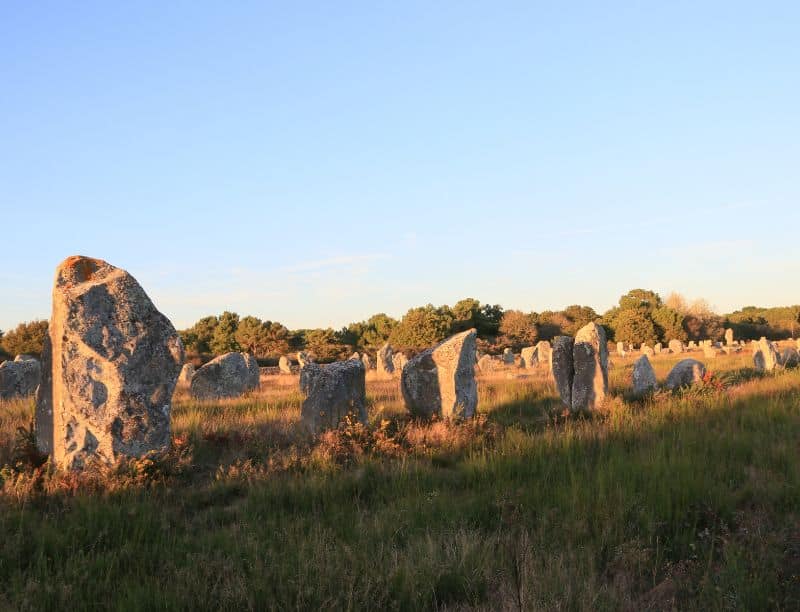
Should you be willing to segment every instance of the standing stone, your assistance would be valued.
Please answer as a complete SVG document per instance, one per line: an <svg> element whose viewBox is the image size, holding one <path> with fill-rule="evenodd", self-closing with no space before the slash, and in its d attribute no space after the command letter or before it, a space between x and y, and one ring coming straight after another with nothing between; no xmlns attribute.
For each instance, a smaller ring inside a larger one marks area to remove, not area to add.
<svg viewBox="0 0 800 612"><path fill-rule="evenodd" d="M391 346L386 342L379 350L377 354L377 371L380 377L390 377L394 374L393 355L393 351Z"/></svg>
<svg viewBox="0 0 800 612"><path fill-rule="evenodd" d="M372 361L368 354L366 352L362 354L361 359L362 363L364 367L365 371L371 370L373 367Z"/></svg>
<svg viewBox="0 0 800 612"><path fill-rule="evenodd" d="M668 346L672 353L679 354L683 352L683 344L680 340L674 339L669 341Z"/></svg>
<svg viewBox="0 0 800 612"><path fill-rule="evenodd" d="M717 357L719 353L717 349L711 346L704 345L703 348L704 356L707 358L715 358Z"/></svg>
<svg viewBox="0 0 800 612"><path fill-rule="evenodd" d="M537 351L536 352L539 363L545 364L549 364L551 359L551 354L552 350L551 343L545 340L542 340L537 343L536 347Z"/></svg>
<svg viewBox="0 0 800 612"><path fill-rule="evenodd" d="M574 368L573 357L574 341L572 337L566 336L557 336L553 340L550 363L551 371L560 397L563 403L570 409L572 405L572 389L574 377Z"/></svg>
<svg viewBox="0 0 800 612"><path fill-rule="evenodd" d="M291 374L292 372L291 368L291 364L289 360L286 356L281 355L279 359L279 372L286 374Z"/></svg>
<svg viewBox="0 0 800 612"><path fill-rule="evenodd" d="M538 359L537 348L535 347L526 347L521 350L521 367L528 368L533 368L539 363Z"/></svg>
<svg viewBox="0 0 800 612"><path fill-rule="evenodd" d="M308 429L315 433L328 429L336 428L345 416L351 414L363 424L367 424L367 415L365 395L365 369L362 361L352 359L324 365L309 363L300 371L300 388L305 397L301 409L302 420Z"/></svg>
<svg viewBox="0 0 800 612"><path fill-rule="evenodd" d="M43 383L37 396L36 420L37 444L45 452L50 452L54 463L65 469L81 469L90 460L113 462L122 457L140 457L151 451L165 451L169 448L171 400L184 355L180 338L169 320L157 310L137 281L128 273L101 260L75 256L64 260L56 270L48 340L46 344Z"/></svg>
<svg viewBox="0 0 800 612"><path fill-rule="evenodd" d="M649 360L646 355L641 355L634 364L633 371L633 392L635 396L643 396L655 390L657 383L655 373Z"/></svg>
<svg viewBox="0 0 800 612"><path fill-rule="evenodd" d="M256 360L247 353L231 352L217 357L197 370L192 378L190 389L193 397L197 399L214 399L238 397L257 388L259 384L259 370Z"/></svg>
<svg viewBox="0 0 800 612"><path fill-rule="evenodd" d="M771 371L779 366L779 356L774 344L762 336L757 345L753 356L755 368L760 371Z"/></svg>
<svg viewBox="0 0 800 612"><path fill-rule="evenodd" d="M305 351L300 351L296 353L296 358L298 362L300 369L304 368L308 364L313 362L313 360L309 354Z"/></svg>
<svg viewBox="0 0 800 612"><path fill-rule="evenodd" d="M572 389L572 413L590 413L603 404L608 388L608 353L606 337L604 329L595 323L589 323L578 331L575 337L573 351L574 377Z"/></svg>
<svg viewBox="0 0 800 612"><path fill-rule="evenodd" d="M502 360L505 365L514 365L514 356L513 352L511 348L505 348L502 355Z"/></svg>
<svg viewBox="0 0 800 612"><path fill-rule="evenodd" d="M782 352L780 362L783 367L788 368L794 368L800 365L800 354L797 349L792 347L788 347Z"/></svg>
<svg viewBox="0 0 800 612"><path fill-rule="evenodd" d="M8 399L28 396L34 393L39 385L42 375L41 363L35 358L22 359L18 356L14 361L4 361L0 366L0 399Z"/></svg>
<svg viewBox="0 0 800 612"><path fill-rule="evenodd" d="M472 329L453 336L434 347L423 351L408 362L403 370L401 378L401 388L407 408L412 416L426 418L437 416L445 418L458 417L473 418L478 402L477 387L474 375L474 356L476 348L476 330Z"/></svg>
<svg viewBox="0 0 800 612"><path fill-rule="evenodd" d="M657 355L661 354L663 347L662 343L659 342L654 345L653 349L652 349L654 354ZM643 348L644 350L644 346L643 344Z"/></svg>
<svg viewBox="0 0 800 612"><path fill-rule="evenodd" d="M800 352L800 339L799 337L796 341L796 347Z"/></svg>
<svg viewBox="0 0 800 612"><path fill-rule="evenodd" d="M725 340L725 344L728 346L732 346L734 342L734 334L732 329L730 328L726 328L724 336Z"/></svg>
<svg viewBox="0 0 800 612"><path fill-rule="evenodd" d="M676 364L669 373L664 386L669 390L673 390L680 387L688 386L701 381L705 375L706 371L705 365L695 359L684 359Z"/></svg>
<svg viewBox="0 0 800 612"><path fill-rule="evenodd" d="M616 347L617 354L624 358L626 356L625 345L623 342L617 342Z"/></svg>
<svg viewBox="0 0 800 612"><path fill-rule="evenodd" d="M394 353L392 359L393 364L395 372L402 372L405 365L408 361L408 359L404 353Z"/></svg>
<svg viewBox="0 0 800 612"><path fill-rule="evenodd" d="M185 388L190 386L191 380L196 370L194 365L191 363L185 363L182 367L178 377L177 386Z"/></svg>
<svg viewBox="0 0 800 612"><path fill-rule="evenodd" d="M646 356L651 357L655 354L655 350L644 343L641 347L641 351L642 355ZM657 351L661 354L662 350L659 346L659 351ZM655 345L658 346L660 345Z"/></svg>
<svg viewBox="0 0 800 612"><path fill-rule="evenodd" d="M697 348L697 345L695 341L689 341L687 347L688 350L693 350Z"/></svg>
<svg viewBox="0 0 800 612"><path fill-rule="evenodd" d="M494 369L494 359L489 355L484 355L477 361L477 366L481 373L488 373Z"/></svg>

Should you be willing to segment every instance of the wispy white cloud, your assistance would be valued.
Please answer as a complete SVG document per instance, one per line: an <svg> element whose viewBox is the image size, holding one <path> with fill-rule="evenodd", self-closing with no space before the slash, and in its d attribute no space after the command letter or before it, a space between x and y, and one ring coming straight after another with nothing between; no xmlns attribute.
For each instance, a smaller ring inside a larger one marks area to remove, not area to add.
<svg viewBox="0 0 800 612"><path fill-rule="evenodd" d="M279 271L286 272L307 272L353 265L355 264L366 263L388 258L389 254L379 253L372 253L370 254L359 254L338 256L315 260L307 261L280 268Z"/></svg>

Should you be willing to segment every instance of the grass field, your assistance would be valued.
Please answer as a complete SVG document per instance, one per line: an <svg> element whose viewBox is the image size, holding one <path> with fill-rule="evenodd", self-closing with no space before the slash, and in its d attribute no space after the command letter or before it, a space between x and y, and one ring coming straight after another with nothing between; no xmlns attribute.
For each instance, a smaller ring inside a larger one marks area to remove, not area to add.
<svg viewBox="0 0 800 612"><path fill-rule="evenodd" d="M756 375L749 352L705 361L714 373L706 384L676 395L660 393L644 402L625 401L633 359L616 359L609 378L614 398L591 420L564 417L553 385L542 372L507 371L479 378L480 417L469 423L411 423L404 416L398 381L367 381L371 426L352 425L313 441L300 429L297 377L265 377L260 393L237 401L196 402L178 393L173 409L174 448L169 457L90 471L80 476L48 473L46 466L36 469L28 438L17 430L30 424L32 400L0 404L0 457L2 484L0 523L0 608L27 610L94 609L175 609L564 610L747 610L800 608L800 370ZM653 359L661 382L678 356Z"/></svg>

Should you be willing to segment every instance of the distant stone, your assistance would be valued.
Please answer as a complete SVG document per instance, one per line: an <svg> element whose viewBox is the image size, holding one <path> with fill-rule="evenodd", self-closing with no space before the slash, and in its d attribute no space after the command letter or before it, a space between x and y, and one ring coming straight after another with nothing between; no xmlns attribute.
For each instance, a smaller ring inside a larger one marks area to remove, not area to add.
<svg viewBox="0 0 800 612"><path fill-rule="evenodd" d="M380 377L390 377L394 374L393 353L392 347L386 342L379 350L377 354L377 371Z"/></svg>
<svg viewBox="0 0 800 612"><path fill-rule="evenodd" d="M649 360L646 355L643 355L636 360L633 369L633 393L637 396L643 396L655 390L657 383L655 373Z"/></svg>
<svg viewBox="0 0 800 612"><path fill-rule="evenodd" d="M757 343L753 357L755 368L760 371L771 371L780 366L779 356L774 344L763 336Z"/></svg>
<svg viewBox="0 0 800 612"><path fill-rule="evenodd" d="M502 355L502 360L504 364L509 365L513 365L515 360L513 351L509 348L505 348Z"/></svg>
<svg viewBox="0 0 800 612"><path fill-rule="evenodd" d="M654 345L653 349L652 349L654 354L657 355L661 353L663 349L663 345L659 342ZM644 344L643 347L644 349Z"/></svg>
<svg viewBox="0 0 800 612"><path fill-rule="evenodd" d="M48 336L45 343L42 384L37 393L36 420L37 445L44 452L50 453L53 463L64 469L80 469L93 460L111 464L121 457L140 457L152 451L161 452L169 448L171 436L170 425L171 399L183 361L184 353L180 337L168 319L158 311L137 281L128 273L101 260L77 256L66 259L57 267Z"/></svg>
<svg viewBox="0 0 800 612"><path fill-rule="evenodd" d="M604 329L595 323L589 323L578 331L575 337L573 351L574 377L572 389L572 413L590 413L603 404L608 388L608 353L606 337Z"/></svg>
<svg viewBox="0 0 800 612"><path fill-rule="evenodd" d="M535 367L539 363L538 356L538 352L536 347L530 346L532 347L526 347L521 350L521 367L530 369Z"/></svg>
<svg viewBox="0 0 800 612"><path fill-rule="evenodd" d="M725 330L725 335L724 333L725 341L726 345L730 346L733 345L734 339L734 334L732 329L730 328L729 328Z"/></svg>
<svg viewBox="0 0 800 612"><path fill-rule="evenodd" d="M436 346L422 352L410 360L402 371L401 388L406 406L412 416L426 418L437 416L446 418L453 417L473 418L478 401L477 387L474 375L474 356L476 348L477 332L473 329L455 335Z"/></svg>
<svg viewBox="0 0 800 612"><path fill-rule="evenodd" d="M36 358L22 359L18 357L13 361L6 361L0 364L0 399L11 399L17 397L23 397L31 395L35 392L41 380L42 370L40 362Z"/></svg>
<svg viewBox="0 0 800 612"><path fill-rule="evenodd" d="M680 340L674 339L669 341L668 346L672 353L678 354L683 352L683 344Z"/></svg>
<svg viewBox="0 0 800 612"><path fill-rule="evenodd" d="M408 359L404 353L394 353L392 359L393 364L395 372L402 372L403 368L408 361Z"/></svg>
<svg viewBox="0 0 800 612"><path fill-rule="evenodd" d="M197 399L214 399L238 397L257 388L259 384L259 369L256 361L250 354L235 352L230 352L215 358L197 370L192 378L190 387L191 395Z"/></svg>
<svg viewBox="0 0 800 612"><path fill-rule="evenodd" d="M788 347L782 352L780 361L782 366L786 368L794 368L800 365L800 354L797 349L792 347Z"/></svg>
<svg viewBox="0 0 800 612"><path fill-rule="evenodd" d="M361 356L361 361L364 367L365 371L367 371L373 369L373 364L371 359L367 353L363 353Z"/></svg>
<svg viewBox="0 0 800 612"><path fill-rule="evenodd" d="M707 358L715 358L718 356L719 352L716 348L710 346L704 345L703 348L704 356Z"/></svg>
<svg viewBox="0 0 800 612"><path fill-rule="evenodd" d="M697 348L698 348L696 342L694 341L689 341L686 349L693 350Z"/></svg>
<svg viewBox="0 0 800 612"><path fill-rule="evenodd" d="M296 359L298 362L300 369L304 368L308 364L314 362L310 355L305 351L299 351L296 355Z"/></svg>
<svg viewBox="0 0 800 612"><path fill-rule="evenodd" d="M617 354L624 358L627 354L625 350L625 346L623 342L617 342L616 346L616 350Z"/></svg>
<svg viewBox="0 0 800 612"><path fill-rule="evenodd" d="M14 361L17 362L33 360L35 361L39 361L39 360L36 356L29 354L20 354L15 357Z"/></svg>
<svg viewBox="0 0 800 612"><path fill-rule="evenodd" d="M351 359L324 365L309 363L300 372L300 388L305 397L301 409L302 420L308 429L315 433L334 428L350 413L360 422L366 424L367 420L365 393L365 369L362 361Z"/></svg>
<svg viewBox="0 0 800 612"><path fill-rule="evenodd" d="M550 364L553 377L560 397L565 406L571 409L572 405L572 389L574 377L574 363L573 358L574 341L572 337L566 336L557 336L553 340Z"/></svg>
<svg viewBox="0 0 800 612"><path fill-rule="evenodd" d="M195 366L191 363L185 363L182 367L177 380L177 385L181 387L189 387L192 378L196 370Z"/></svg>
<svg viewBox="0 0 800 612"><path fill-rule="evenodd" d="M481 373L486 373L490 372L494 369L495 361L490 355L484 355L477 361L477 367Z"/></svg>
<svg viewBox="0 0 800 612"><path fill-rule="evenodd" d="M656 353L655 349L652 348L645 344L643 344L641 348L641 352L643 356L651 357ZM659 345L655 345L660 348L658 348L658 353L663 352Z"/></svg>
<svg viewBox="0 0 800 612"><path fill-rule="evenodd" d="M706 370L704 364L694 359L684 359L676 364L669 373L666 380L665 387L670 390L692 385L703 380Z"/></svg>
<svg viewBox="0 0 800 612"><path fill-rule="evenodd" d="M796 347L800 352L800 339L799 337L796 341Z"/></svg>
<svg viewBox="0 0 800 612"><path fill-rule="evenodd" d="M551 354L552 350L551 343L546 340L543 340L538 342L536 346L537 352L537 356L539 363L544 364L549 364L551 359Z"/></svg>
<svg viewBox="0 0 800 612"><path fill-rule="evenodd" d="M291 368L291 364L289 360L286 356L281 355L279 359L279 369L281 373L287 374L291 374L292 372Z"/></svg>

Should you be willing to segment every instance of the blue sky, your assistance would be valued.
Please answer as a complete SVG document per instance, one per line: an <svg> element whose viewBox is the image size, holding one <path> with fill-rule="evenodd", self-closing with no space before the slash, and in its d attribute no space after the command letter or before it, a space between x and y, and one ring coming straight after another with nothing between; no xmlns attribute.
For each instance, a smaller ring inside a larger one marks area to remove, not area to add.
<svg viewBox="0 0 800 612"><path fill-rule="evenodd" d="M0 6L0 224L5 262L0 267L0 329L49 314L53 271L71 253L100 257L131 272L178 327L226 309L282 322L291 327L340 326L381 311L398 316L414 305L451 303L468 296L522 310L544 310L582 302L603 311L634 286L704 298L723 312L749 304L774 305L800 302L798 233L800 182L800 4L793 2L384 3L12 2Z"/></svg>

